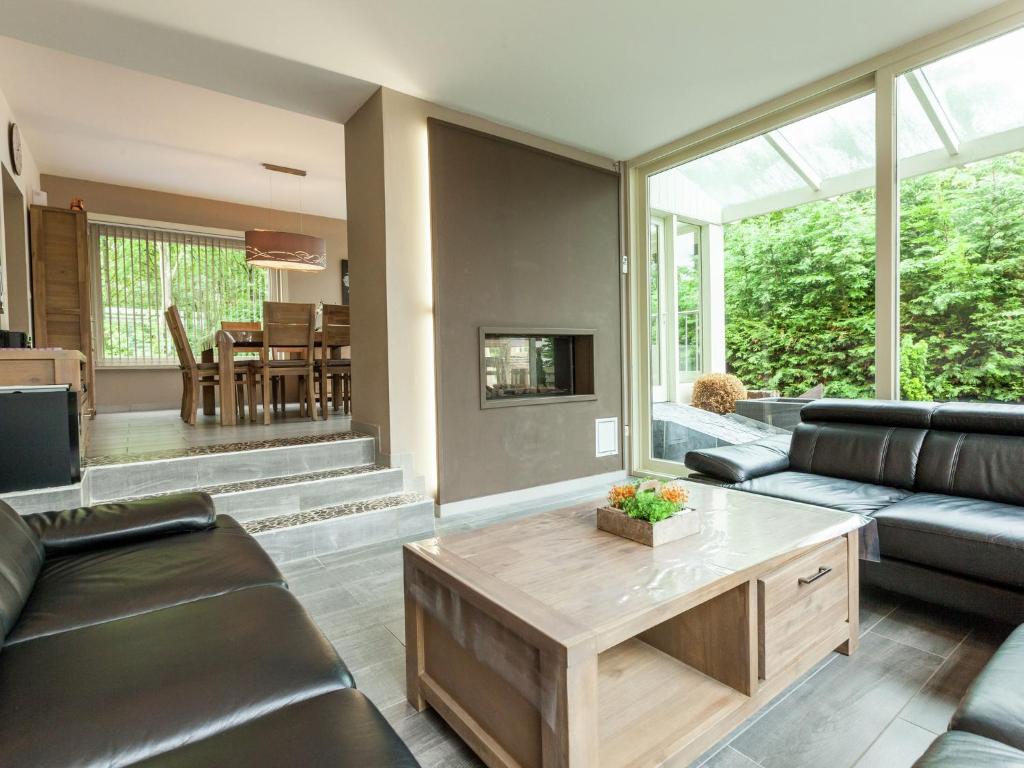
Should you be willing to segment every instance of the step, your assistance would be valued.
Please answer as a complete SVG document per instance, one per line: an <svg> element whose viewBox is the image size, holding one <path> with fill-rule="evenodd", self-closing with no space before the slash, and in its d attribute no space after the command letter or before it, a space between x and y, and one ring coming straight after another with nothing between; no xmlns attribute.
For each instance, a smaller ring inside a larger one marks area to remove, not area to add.
<svg viewBox="0 0 1024 768"><path fill-rule="evenodd" d="M278 564L397 539L433 535L435 519L433 499L417 493L401 493L367 499L299 513L264 518L242 524Z"/></svg>
<svg viewBox="0 0 1024 768"><path fill-rule="evenodd" d="M189 490L207 493L213 497L218 514L230 515L239 522L246 522L263 518L298 513L335 505L402 492L403 474L401 469L368 464L334 470L202 487ZM116 501L127 502L140 497L128 497ZM169 494L150 494L158 496Z"/></svg>
<svg viewBox="0 0 1024 768"><path fill-rule="evenodd" d="M82 483L72 485L6 493L0 495L0 499L7 503L17 512L23 515L51 511L77 508L83 505Z"/></svg>
<svg viewBox="0 0 1024 768"><path fill-rule="evenodd" d="M87 459L83 487L83 499L88 503L163 494L199 488L342 469L370 464L375 460L374 438L348 432L317 436L189 448L181 451L143 454L119 461L117 456Z"/></svg>

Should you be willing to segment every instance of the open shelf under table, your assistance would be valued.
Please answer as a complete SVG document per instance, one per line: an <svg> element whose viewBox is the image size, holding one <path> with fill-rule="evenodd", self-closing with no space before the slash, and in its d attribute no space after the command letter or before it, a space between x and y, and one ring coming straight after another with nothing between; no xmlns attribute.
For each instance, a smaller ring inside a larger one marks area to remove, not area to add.
<svg viewBox="0 0 1024 768"><path fill-rule="evenodd" d="M602 766L658 763L740 707L748 700L747 696L635 637L600 654L598 665L598 693L600 760Z"/></svg>

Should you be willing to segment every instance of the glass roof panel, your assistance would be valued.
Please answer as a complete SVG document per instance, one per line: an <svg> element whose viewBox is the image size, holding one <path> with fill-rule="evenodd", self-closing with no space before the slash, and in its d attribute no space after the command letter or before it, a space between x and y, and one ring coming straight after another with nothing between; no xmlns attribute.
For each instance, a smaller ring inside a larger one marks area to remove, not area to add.
<svg viewBox="0 0 1024 768"><path fill-rule="evenodd" d="M875 98L873 93L789 124L778 131L786 138L807 162L811 169L823 179L833 178L874 167L875 143L874 138Z"/></svg>
<svg viewBox="0 0 1024 768"><path fill-rule="evenodd" d="M724 207L750 201L806 186L801 178L771 146L762 135L695 160L672 170L681 174Z"/></svg>
<svg viewBox="0 0 1024 768"><path fill-rule="evenodd" d="M897 141L899 157L903 159L943 148L942 142L907 80L905 76L900 76L897 80Z"/></svg>
<svg viewBox="0 0 1024 768"><path fill-rule="evenodd" d="M961 140L972 140L1015 128L1024 127L1024 28L986 42L926 65L922 69L941 103Z"/></svg>

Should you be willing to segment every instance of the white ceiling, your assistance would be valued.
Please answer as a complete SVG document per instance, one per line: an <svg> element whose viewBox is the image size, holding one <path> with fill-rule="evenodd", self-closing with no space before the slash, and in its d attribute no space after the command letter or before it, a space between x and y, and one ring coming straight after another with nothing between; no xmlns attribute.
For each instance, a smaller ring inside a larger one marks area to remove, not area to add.
<svg viewBox="0 0 1024 768"><path fill-rule="evenodd" d="M996 4L999 0L791 0L647 0L628 2L617 0L376 0L166 0L141 3L136 0L2 0L6 34L311 114L344 120L373 82L617 159L627 158Z"/></svg>
<svg viewBox="0 0 1024 768"><path fill-rule="evenodd" d="M293 211L345 218L344 128L341 124L0 36L0 88L5 93L40 170L45 173ZM264 162L304 169L310 174L305 178L268 172L259 165Z"/></svg>

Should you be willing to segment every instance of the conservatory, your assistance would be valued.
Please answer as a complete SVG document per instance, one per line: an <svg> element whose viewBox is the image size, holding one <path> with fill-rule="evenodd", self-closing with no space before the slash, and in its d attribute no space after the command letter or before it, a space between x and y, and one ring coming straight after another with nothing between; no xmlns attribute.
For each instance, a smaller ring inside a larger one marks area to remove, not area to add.
<svg viewBox="0 0 1024 768"><path fill-rule="evenodd" d="M649 356L643 407L651 458L678 461L685 450L703 441L690 430L669 447L672 425L702 422L688 407L693 380L703 372L734 372L748 388L796 398L812 390L833 397L899 396L905 399L1019 401L1024 399L1024 83L1024 29L891 73L884 97L878 73L849 84L836 96L784 123L731 142L707 141L643 175L647 229L636 271L645 321L636 321ZM879 146L891 155L894 201L876 199ZM896 212L894 233L882 227L879 202ZM759 438L763 425L746 424L735 441ZM893 274L878 274L886 250L894 265ZM880 142L876 126L895 131L895 141ZM877 247L882 232L893 235L891 249Z"/></svg>

